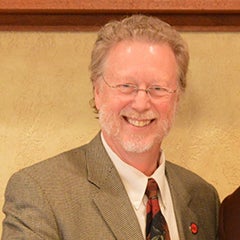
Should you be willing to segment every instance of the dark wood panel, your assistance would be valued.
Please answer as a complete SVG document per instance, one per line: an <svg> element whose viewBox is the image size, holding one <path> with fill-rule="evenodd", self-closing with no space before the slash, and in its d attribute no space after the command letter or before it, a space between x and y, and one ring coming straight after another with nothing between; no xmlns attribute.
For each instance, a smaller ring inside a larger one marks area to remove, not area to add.
<svg viewBox="0 0 240 240"><path fill-rule="evenodd" d="M180 0L157 0L153 1L145 0L87 0L89 1L76 0L0 0L0 30L21 31L91 31L96 30L103 24L112 19L118 19L133 13L141 13L154 15L168 22L179 30L190 31L240 31L240 0Z"/></svg>

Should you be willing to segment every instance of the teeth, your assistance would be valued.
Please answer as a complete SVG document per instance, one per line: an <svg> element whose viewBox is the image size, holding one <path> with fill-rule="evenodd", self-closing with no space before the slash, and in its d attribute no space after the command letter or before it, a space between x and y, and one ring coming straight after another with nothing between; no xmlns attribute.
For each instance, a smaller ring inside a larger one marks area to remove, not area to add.
<svg viewBox="0 0 240 240"><path fill-rule="evenodd" d="M127 119L130 124L137 127L142 127L150 124L151 120L146 120L138 121L140 120Z"/></svg>

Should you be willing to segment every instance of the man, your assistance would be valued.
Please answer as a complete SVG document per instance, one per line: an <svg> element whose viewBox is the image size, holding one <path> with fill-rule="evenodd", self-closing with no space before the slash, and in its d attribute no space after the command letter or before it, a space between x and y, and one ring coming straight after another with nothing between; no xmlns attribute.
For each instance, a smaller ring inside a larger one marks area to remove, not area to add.
<svg viewBox="0 0 240 240"><path fill-rule="evenodd" d="M220 208L219 225L219 239L222 240L239 240L240 234L240 187L238 187L233 193L225 198L222 203Z"/></svg>
<svg viewBox="0 0 240 240"><path fill-rule="evenodd" d="M187 239L216 240L219 199L215 189L198 176L165 160L165 155L161 148L161 144L171 127L179 98L185 87L189 56L186 44L178 33L166 23L154 18L141 15L135 15L120 21L116 21L106 24L99 32L92 54L90 68L94 94L93 105L98 114L101 127L101 131L89 144L62 154L20 171L11 178L6 190L4 210L6 217L3 223L3 240L10 239L62 239L66 240L87 239L129 239L133 240L148 239L163 239L180 240ZM148 197L145 193L149 181L154 183L156 194ZM155 216L149 216L145 210L148 205L150 213L156 211L161 220L154 221ZM161 229L156 228L153 222L162 223ZM153 203L157 204L156 208L152 208Z"/></svg>

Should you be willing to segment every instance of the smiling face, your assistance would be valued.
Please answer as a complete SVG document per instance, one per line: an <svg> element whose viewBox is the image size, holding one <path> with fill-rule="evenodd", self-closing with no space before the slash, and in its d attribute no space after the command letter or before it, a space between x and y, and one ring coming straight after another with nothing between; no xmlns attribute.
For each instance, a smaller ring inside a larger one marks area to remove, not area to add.
<svg viewBox="0 0 240 240"><path fill-rule="evenodd" d="M130 152L142 153L150 150L154 148L159 150L163 138L170 129L175 112L176 105L178 97L178 92L169 94L163 97L153 97L144 91L139 91L129 95L123 94L116 88L109 87L121 84L134 84L140 89L145 89L156 85L173 90L178 89L177 72L177 66L174 54L169 46L165 44L154 44L138 41L122 41L111 49L107 58L104 69L103 76L98 79L95 84L95 100L96 106L99 111L99 119L103 134L107 142L113 150L121 156L123 153ZM103 81L103 77L109 85L109 86Z"/></svg>

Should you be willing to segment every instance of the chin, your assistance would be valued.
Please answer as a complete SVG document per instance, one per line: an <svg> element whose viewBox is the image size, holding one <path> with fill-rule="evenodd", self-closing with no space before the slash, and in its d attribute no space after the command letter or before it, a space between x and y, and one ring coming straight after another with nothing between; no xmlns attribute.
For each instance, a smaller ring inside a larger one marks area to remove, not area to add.
<svg viewBox="0 0 240 240"><path fill-rule="evenodd" d="M154 138L149 139L148 140L146 136L139 136L133 135L135 136L127 136L127 139L123 137L119 136L118 139L119 144L120 144L125 151L133 153L143 153L149 151L155 146L159 146L159 149L162 139L163 138L159 135L154 137Z"/></svg>
<svg viewBox="0 0 240 240"><path fill-rule="evenodd" d="M152 148L152 144L150 145L151 144L145 145L147 144L143 145L136 144L129 142L124 142L122 145L123 149L127 152L134 153L143 153L148 151Z"/></svg>

